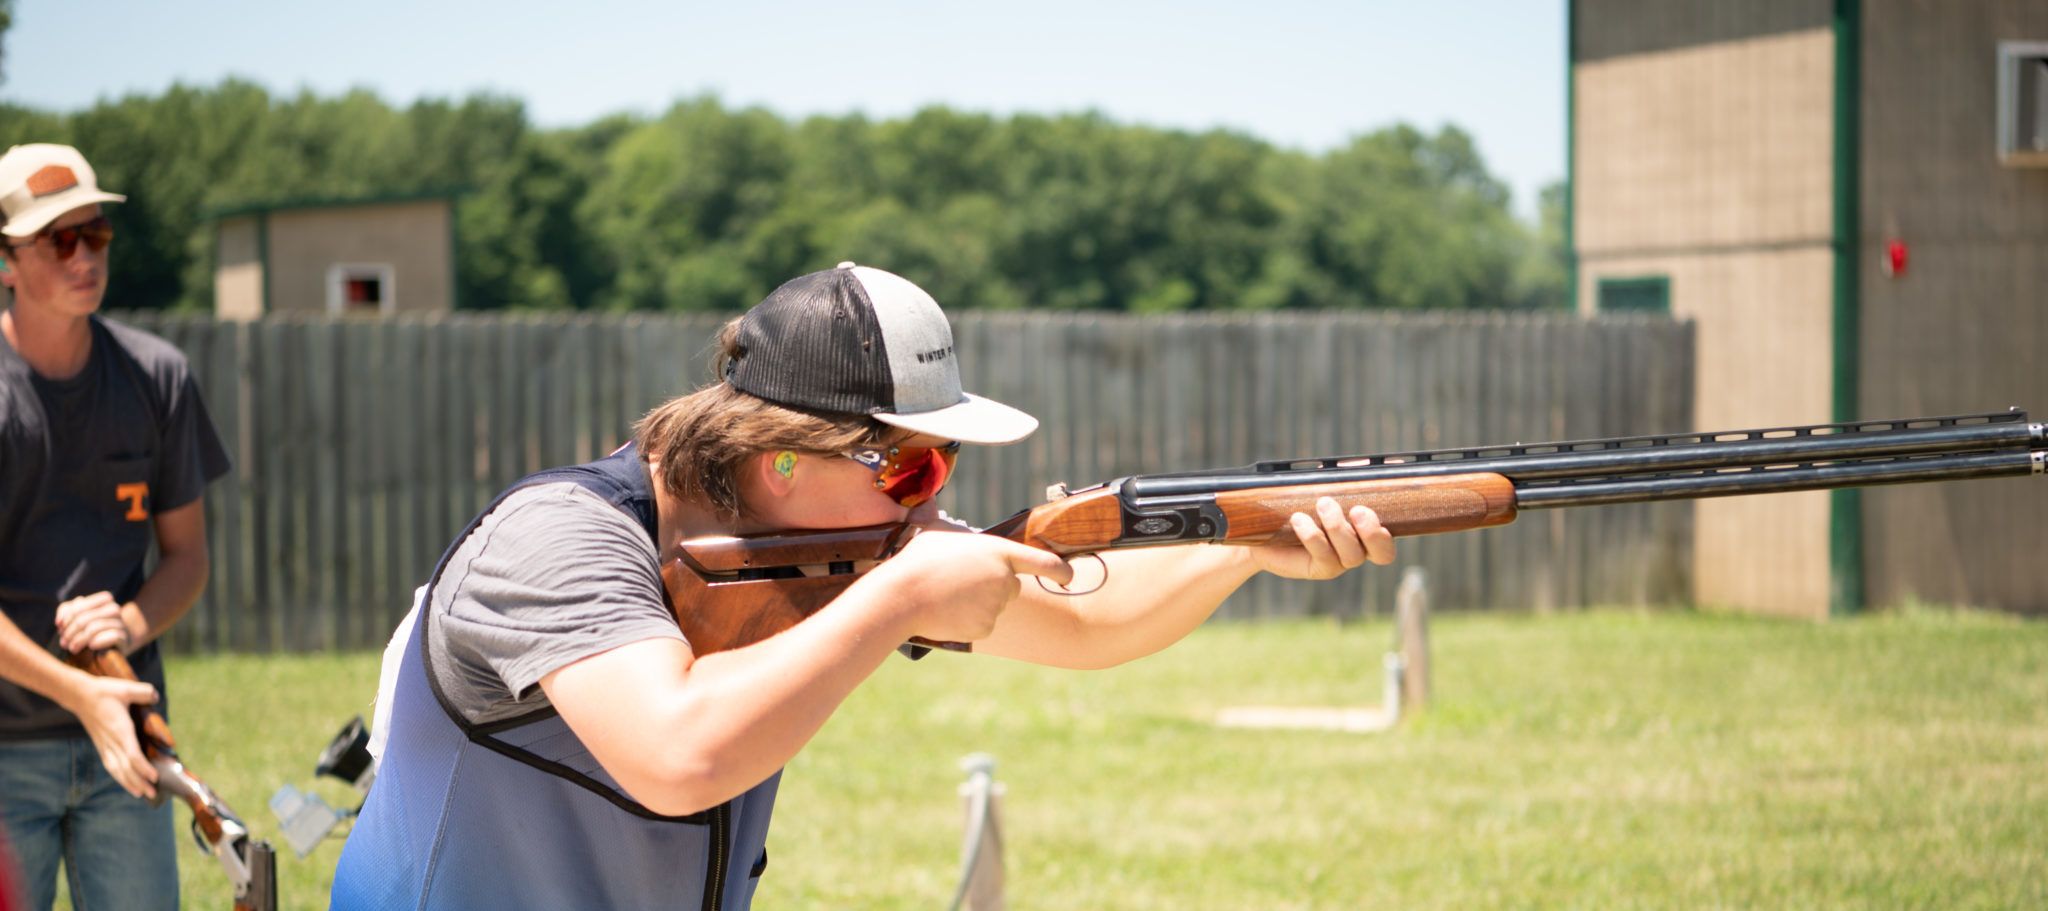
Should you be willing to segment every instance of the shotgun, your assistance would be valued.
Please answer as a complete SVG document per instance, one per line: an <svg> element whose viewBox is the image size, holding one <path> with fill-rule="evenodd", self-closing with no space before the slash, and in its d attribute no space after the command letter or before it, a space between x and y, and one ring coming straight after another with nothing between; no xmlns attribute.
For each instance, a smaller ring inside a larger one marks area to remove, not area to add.
<svg viewBox="0 0 2048 911"><path fill-rule="evenodd" d="M1328 495L1345 507L1367 505L1396 538L1507 525L1526 510L2041 474L2048 470L2048 426L2029 422L2024 411L1998 413L1272 461L1236 468L1124 477L1074 492L1055 484L1046 503L1020 512L983 531L1070 557L1123 548L1204 542L1260 546L1289 531L1289 517ZM703 655L750 644L795 625L831 601L873 564L894 554L916 531L910 525L896 524L838 530L692 538L661 571L672 609L693 649ZM912 640L915 646L967 651L967 644Z"/></svg>
<svg viewBox="0 0 2048 911"><path fill-rule="evenodd" d="M130 706L142 752L158 773L156 803L160 804L167 793L181 798L193 812L191 831L201 850L219 860L235 890L233 911L277 911L274 851L268 841L251 840L248 828L208 786L184 767L174 749L175 743L163 715L144 704ZM121 651L111 648L89 653L81 652L70 656L71 664L96 675L131 680L138 679Z"/></svg>

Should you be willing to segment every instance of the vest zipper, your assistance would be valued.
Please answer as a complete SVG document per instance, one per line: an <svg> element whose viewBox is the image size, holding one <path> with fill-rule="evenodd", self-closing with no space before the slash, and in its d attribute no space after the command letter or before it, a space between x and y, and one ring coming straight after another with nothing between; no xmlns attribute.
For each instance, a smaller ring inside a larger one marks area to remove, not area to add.
<svg viewBox="0 0 2048 911"><path fill-rule="evenodd" d="M723 892L729 860L727 843L729 839L731 805L729 801L710 810L711 846L711 862L707 877L704 911L721 911L723 904Z"/></svg>

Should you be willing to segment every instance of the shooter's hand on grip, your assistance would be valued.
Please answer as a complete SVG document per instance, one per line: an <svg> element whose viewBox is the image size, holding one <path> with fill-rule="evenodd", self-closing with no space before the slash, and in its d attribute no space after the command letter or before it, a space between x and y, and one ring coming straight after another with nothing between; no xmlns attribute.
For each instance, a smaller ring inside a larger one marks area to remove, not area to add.
<svg viewBox="0 0 2048 911"><path fill-rule="evenodd" d="M1020 575L1038 576L1060 586L1073 581L1073 567L1053 553L993 536L929 530L918 533L899 553L878 565L863 581L870 586L890 586L910 614L907 619L913 635L941 642L970 642L988 637L1001 613L1016 599L1021 589Z"/></svg>
<svg viewBox="0 0 2048 911"><path fill-rule="evenodd" d="M67 600L58 606L55 616L59 645L66 654L89 653L118 648L125 656L137 643L136 628L142 623L139 608L123 605L108 592L103 591Z"/></svg>

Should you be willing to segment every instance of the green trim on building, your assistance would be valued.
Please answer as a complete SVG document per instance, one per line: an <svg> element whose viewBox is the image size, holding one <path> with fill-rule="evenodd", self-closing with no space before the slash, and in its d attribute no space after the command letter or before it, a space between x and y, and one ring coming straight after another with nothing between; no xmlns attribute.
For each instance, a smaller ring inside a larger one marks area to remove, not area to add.
<svg viewBox="0 0 2048 911"><path fill-rule="evenodd" d="M1652 275L1617 277L1602 276L1597 280L1595 301L1598 312L1636 312L1670 314L1671 280L1667 274Z"/></svg>
<svg viewBox="0 0 2048 911"><path fill-rule="evenodd" d="M447 201L452 209L458 198L471 192L469 187L453 187L411 192L355 197L316 197L294 198L270 202L249 203L223 206L202 211L201 220L220 220L239 216L307 209L337 208L400 204L433 201Z"/></svg>
<svg viewBox="0 0 2048 911"><path fill-rule="evenodd" d="M457 200L451 197L447 208L448 228L447 273L449 283L448 298L450 312L460 310L460 294L461 276L459 272L459 241Z"/></svg>
<svg viewBox="0 0 2048 911"><path fill-rule="evenodd" d="M1832 225L1833 271L1832 318L1832 410L1834 422L1860 420L1860 264L1861 242L1860 168L1860 88L1862 13L1860 0L1835 0L1832 27L1834 40ZM1829 525L1830 589L1829 613L1834 617L1862 611L1865 599L1862 501L1858 489L1840 489L1831 492Z"/></svg>
<svg viewBox="0 0 2048 911"><path fill-rule="evenodd" d="M1566 172L1563 193L1562 230L1565 249L1568 296L1571 312L1579 312L1579 259L1576 247L1575 230L1576 66L1576 0L1567 0L1565 5L1566 79L1565 115L1566 119Z"/></svg>
<svg viewBox="0 0 2048 911"><path fill-rule="evenodd" d="M260 210L254 213L257 244L261 315L269 315L272 311L272 297L271 290L272 278L269 253L269 212Z"/></svg>

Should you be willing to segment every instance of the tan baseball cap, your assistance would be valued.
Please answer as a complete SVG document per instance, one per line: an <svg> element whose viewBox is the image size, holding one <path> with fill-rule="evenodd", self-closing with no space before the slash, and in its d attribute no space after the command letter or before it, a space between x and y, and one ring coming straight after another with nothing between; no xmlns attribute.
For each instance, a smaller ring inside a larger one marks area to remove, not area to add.
<svg viewBox="0 0 2048 911"><path fill-rule="evenodd" d="M0 159L0 211L7 219L1 232L10 237L23 238L33 236L66 212L95 203L125 201L125 196L102 191L97 185L95 172L79 151L67 145L39 143L13 146Z"/></svg>

